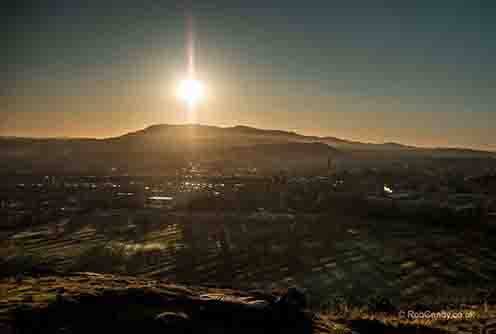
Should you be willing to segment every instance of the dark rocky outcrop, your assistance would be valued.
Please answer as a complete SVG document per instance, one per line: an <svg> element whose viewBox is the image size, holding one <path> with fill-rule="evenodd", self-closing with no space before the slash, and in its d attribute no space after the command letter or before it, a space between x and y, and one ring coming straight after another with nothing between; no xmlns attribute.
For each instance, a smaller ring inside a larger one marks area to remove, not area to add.
<svg viewBox="0 0 496 334"><path fill-rule="evenodd" d="M260 293L253 295L233 290L196 287L186 287L159 281L86 273L61 277L56 276L16 279L7 279L2 282L2 296L0 306L0 321L5 331L9 328L22 333L82 333L99 332L122 333L269 333L313 333L318 320L313 314L305 310L304 294L296 290L290 290L282 296L265 295ZM332 332L331 327L321 323L318 332Z"/></svg>
<svg viewBox="0 0 496 334"><path fill-rule="evenodd" d="M258 291L250 292L209 287L184 286L160 280L90 273L58 274L13 277L0 280L0 333L145 333L281 333L390 334L412 333L433 334L478 332L486 320L453 322L441 328L418 323L412 324L388 315L382 320L365 314L361 317L345 317L315 314L307 310L307 300L304 292L295 288L273 294Z"/></svg>

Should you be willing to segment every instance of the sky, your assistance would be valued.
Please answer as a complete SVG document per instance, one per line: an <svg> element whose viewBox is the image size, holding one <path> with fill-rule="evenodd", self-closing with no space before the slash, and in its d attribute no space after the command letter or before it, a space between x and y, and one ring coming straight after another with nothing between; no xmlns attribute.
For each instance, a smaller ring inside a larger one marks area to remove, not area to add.
<svg viewBox="0 0 496 334"><path fill-rule="evenodd" d="M496 5L489 1L387 1L359 0L185 1L77 0L15 1L7 0L0 11L2 22L0 64L0 135L44 137L110 137L158 123L184 123L190 121L185 103L177 99L176 88L187 72L186 16L193 16L195 43L195 65L197 76L205 85L206 95L196 108L194 121L198 123L225 126L241 124L255 127L296 131L304 134L328 136L371 142L394 142L422 146L466 147L496 151L496 93L496 22Z"/></svg>

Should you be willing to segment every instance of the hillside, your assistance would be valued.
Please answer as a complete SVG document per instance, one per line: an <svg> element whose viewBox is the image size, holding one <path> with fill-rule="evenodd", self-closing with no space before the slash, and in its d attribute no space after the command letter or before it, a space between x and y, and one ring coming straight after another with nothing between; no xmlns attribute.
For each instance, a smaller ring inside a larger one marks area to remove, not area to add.
<svg viewBox="0 0 496 334"><path fill-rule="evenodd" d="M103 139L41 139L19 138L0 138L0 158L4 162L0 168L0 173L49 173L90 174L109 174L113 172L136 175L151 175L172 173L192 162L210 166L214 168L256 168L262 171L272 172L284 169L306 171L326 169L328 159L341 158L350 158L356 161L367 159L384 161L406 157L437 158L459 158L494 159L496 154L491 152L449 148L417 148L394 143L372 144L349 141L331 137L304 136L297 133L277 130L264 130L244 126L222 127L199 125L172 125L160 124L116 137Z"/></svg>
<svg viewBox="0 0 496 334"><path fill-rule="evenodd" d="M133 332L156 333L165 331L169 333L254 333L333 333L344 332L344 326L337 326L316 317L304 310L304 300L295 292L292 297L289 293L279 299L274 295L255 293L250 294L238 291L226 289L184 286L160 281L87 273L80 273L62 277L58 276L32 277L19 280L14 278L1 281L0 310L0 329L2 333L12 333L16 330L25 333L80 333L101 332L124 333Z"/></svg>
<svg viewBox="0 0 496 334"><path fill-rule="evenodd" d="M393 151L414 152L428 154L436 154L454 156L489 156L496 157L496 153L478 150L463 148L442 147L432 148L422 148L393 142L379 143L372 143L355 141L327 136L322 137L316 136L308 136L289 131L265 129L261 129L240 125L229 127L221 127L196 124L190 125L180 125L156 124L143 129L120 136L112 139L126 139L144 136L149 138L153 137L166 138L181 138L185 140L198 139L204 140L211 139L223 140L227 139L231 140L230 145L248 145L258 141L266 143L275 142L320 142L341 150L362 151Z"/></svg>
<svg viewBox="0 0 496 334"><path fill-rule="evenodd" d="M329 158L340 154L336 149L323 143L297 140L275 133L260 133L256 130L242 127L227 129L197 125L191 126L179 126L157 125L118 137L105 139L46 139L6 138L0 139L0 159L6 162L0 167L0 172L42 173L97 174L125 173L135 175L155 175L175 173L176 169L188 166L190 162L197 163L215 168L256 168L260 170L275 171L285 168L297 168L308 169L325 167Z"/></svg>
<svg viewBox="0 0 496 334"><path fill-rule="evenodd" d="M97 332L126 333L282 333L412 333L435 334L463 332L459 322L453 331L440 329L440 324L409 324L394 317L376 316L379 320L357 315L348 318L317 315L305 310L305 297L299 290L291 289L283 293L244 292L228 289L205 287L184 286L162 281L89 273L76 273L64 276L53 275L3 279L0 283L0 332L5 333L93 333ZM478 330L480 324L473 321L469 328Z"/></svg>

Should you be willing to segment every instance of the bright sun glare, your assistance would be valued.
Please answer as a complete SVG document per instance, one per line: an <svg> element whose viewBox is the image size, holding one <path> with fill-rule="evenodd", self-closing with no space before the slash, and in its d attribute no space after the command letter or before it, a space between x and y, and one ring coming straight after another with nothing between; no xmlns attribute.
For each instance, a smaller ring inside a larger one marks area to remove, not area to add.
<svg viewBox="0 0 496 334"><path fill-rule="evenodd" d="M194 106L204 97L205 93L204 86L201 81L192 78L188 78L180 82L178 90L178 97L182 100L186 102L190 107Z"/></svg>

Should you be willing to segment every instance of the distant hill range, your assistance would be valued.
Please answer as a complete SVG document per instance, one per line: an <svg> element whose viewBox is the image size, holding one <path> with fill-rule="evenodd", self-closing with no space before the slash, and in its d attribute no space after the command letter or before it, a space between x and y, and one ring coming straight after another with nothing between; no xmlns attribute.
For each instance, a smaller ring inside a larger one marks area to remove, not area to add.
<svg viewBox="0 0 496 334"><path fill-rule="evenodd" d="M160 124L116 137L101 139L78 138L42 139L7 137L0 138L0 158L3 162L0 168L1 173L23 172L30 173L102 173L106 174L115 172L144 175L167 174L180 168L195 163L216 168L241 168L268 170L298 169L307 171L312 170L325 169L330 161L342 159L362 159L383 160L413 158L496 159L496 153L476 150L455 148L421 148L394 143L375 144L352 141L331 137L307 136L288 131L259 129L245 126L221 127L192 124L188 125L176 125Z"/></svg>
<svg viewBox="0 0 496 334"><path fill-rule="evenodd" d="M273 142L304 142L302 143L315 142L324 143L337 149L359 151L412 151L452 155L485 156L489 155L496 156L496 152L483 151L464 148L421 148L392 142L388 142L379 144L354 141L332 137L305 136L291 131L259 129L252 127L240 125L229 127L221 127L193 124L195 125L179 125L157 124L138 131L126 134L116 138L126 138L138 136L151 136L180 137L187 138L191 135L198 139L213 138L217 138L221 139L228 138L232 139L235 138L240 140L239 144L251 145L252 141Z"/></svg>

